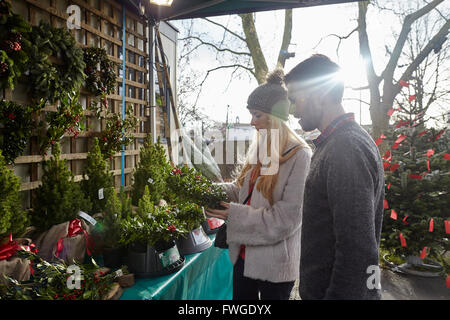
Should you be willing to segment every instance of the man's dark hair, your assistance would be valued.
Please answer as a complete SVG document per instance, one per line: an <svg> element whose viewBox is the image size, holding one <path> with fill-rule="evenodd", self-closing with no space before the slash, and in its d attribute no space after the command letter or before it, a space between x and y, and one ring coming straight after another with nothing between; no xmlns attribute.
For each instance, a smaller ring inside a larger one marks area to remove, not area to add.
<svg viewBox="0 0 450 320"><path fill-rule="evenodd" d="M298 85L299 88L303 88L315 91L316 90L325 94L332 98L337 103L341 103L344 89L344 81L336 76L340 70L340 67L326 56L321 54L315 54L303 61L293 68L284 78L286 85L290 83Z"/></svg>

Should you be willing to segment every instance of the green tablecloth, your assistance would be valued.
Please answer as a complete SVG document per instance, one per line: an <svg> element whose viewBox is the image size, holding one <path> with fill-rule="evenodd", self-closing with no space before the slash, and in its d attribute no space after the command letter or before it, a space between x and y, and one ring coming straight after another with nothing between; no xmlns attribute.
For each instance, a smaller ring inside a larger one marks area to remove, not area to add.
<svg viewBox="0 0 450 320"><path fill-rule="evenodd" d="M165 276L154 278L146 278L136 279L136 283L133 287L125 289L120 299L123 300L232 300L232 272L233 268L228 256L228 250L220 249L213 246L201 252L185 256L185 265L178 272ZM215 235L210 235L211 240L215 240Z"/></svg>

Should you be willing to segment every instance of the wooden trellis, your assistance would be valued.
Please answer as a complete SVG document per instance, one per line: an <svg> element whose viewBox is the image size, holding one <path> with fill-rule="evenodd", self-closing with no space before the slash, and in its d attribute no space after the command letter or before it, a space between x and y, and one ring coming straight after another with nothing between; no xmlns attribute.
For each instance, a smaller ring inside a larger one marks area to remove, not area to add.
<svg viewBox="0 0 450 320"><path fill-rule="evenodd" d="M32 25L38 25L41 20L48 22L55 27L65 27L69 16L66 12L67 7L71 5L78 5L81 10L81 29L75 29L71 30L81 48L91 46L105 48L111 60L118 64L116 69L117 79L117 84L115 92L107 97L109 106L112 112L122 114L122 90L125 94L126 106L133 105L134 114L138 119L138 125L134 133L135 141L125 150L125 190L130 188L133 169L138 161L140 142L150 131L149 93L151 89L148 80L148 71L147 62L149 57L147 40L149 32L146 21L133 12L133 8L126 7L126 34L125 59L126 63L125 80L125 88L122 88L122 59L123 7L120 2L111 0L15 0L12 3L14 12L20 14ZM75 139L72 134L65 134L61 140L62 158L67 160L76 181L81 180L85 161L92 142L92 137L96 136L105 127L105 122L97 120L93 112L85 110L87 118L87 125L91 126L90 131L83 132ZM14 171L22 179L21 188L25 196L25 206L31 206L33 190L39 187L42 174L42 162L45 158L38 153L37 135L33 134L27 150L15 160ZM25 104L28 103L24 86L19 84L14 91L6 90L3 94L6 99ZM121 164L122 152L117 152L111 161L111 169L115 177L115 187L120 188L122 171ZM81 90L80 101L85 108L90 104L92 97L86 91ZM55 111L55 106L46 106L42 111L49 112Z"/></svg>

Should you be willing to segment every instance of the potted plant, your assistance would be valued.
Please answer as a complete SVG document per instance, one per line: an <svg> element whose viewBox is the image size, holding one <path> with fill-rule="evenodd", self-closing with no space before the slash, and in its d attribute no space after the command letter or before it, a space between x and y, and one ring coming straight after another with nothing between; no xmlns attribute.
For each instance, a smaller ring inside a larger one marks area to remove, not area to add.
<svg viewBox="0 0 450 320"><path fill-rule="evenodd" d="M121 244L129 245L128 256L128 265L131 271L138 277L153 277L174 272L180 269L184 264L184 258L180 255L176 244L175 239L186 232L183 225L176 219L176 215L166 206L155 206L152 201L147 185L144 190L144 195L139 201L138 209L135 214L121 221Z"/></svg>
<svg viewBox="0 0 450 320"><path fill-rule="evenodd" d="M113 187L110 187L105 190L106 205L105 206L103 222L103 241L104 245L103 252L104 265L111 268L116 268L121 266L122 262L122 258L125 254L123 245L119 244L120 239L121 223L120 225L122 209L122 204Z"/></svg>
<svg viewBox="0 0 450 320"><path fill-rule="evenodd" d="M177 244L181 254L185 255L200 252L210 247L213 244L206 234L201 225L206 219L203 208L196 204L187 202L173 206L172 210L181 224L183 224L186 230L190 231L178 239Z"/></svg>
<svg viewBox="0 0 450 320"><path fill-rule="evenodd" d="M228 201L227 193L218 185L214 184L199 172L194 169L182 166L180 167L174 167L171 171L167 179L167 187L168 193L165 197L173 203L188 202L192 202L200 206L219 209L220 207L220 201ZM207 234L211 234L217 232L218 228L223 224L223 220L216 219L206 218L203 214L203 220L201 223L203 228Z"/></svg>

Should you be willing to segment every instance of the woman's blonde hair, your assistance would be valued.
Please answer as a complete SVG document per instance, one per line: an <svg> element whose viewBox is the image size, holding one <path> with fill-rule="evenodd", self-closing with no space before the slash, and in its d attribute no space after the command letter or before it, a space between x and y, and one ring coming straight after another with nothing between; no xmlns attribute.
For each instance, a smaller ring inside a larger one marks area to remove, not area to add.
<svg viewBox="0 0 450 320"><path fill-rule="evenodd" d="M256 132L254 139L248 150L244 164L241 171L237 176L237 185L241 188L248 172L253 169L258 172L263 166L257 155L259 148L267 148L268 155L272 161L278 161L279 166L292 157L300 149L305 148L309 148L308 144L300 137L283 121L279 118L266 113L269 118L269 124L266 133ZM275 174L261 175L258 183L255 187L273 206L273 191L278 179L278 169ZM278 130L278 141L272 141L272 129ZM298 145L286 155L282 156L290 144ZM250 184L255 183L258 175L252 175L250 179ZM274 147L271 143L275 143ZM267 146L262 145L267 143ZM272 155L272 150L274 151Z"/></svg>

